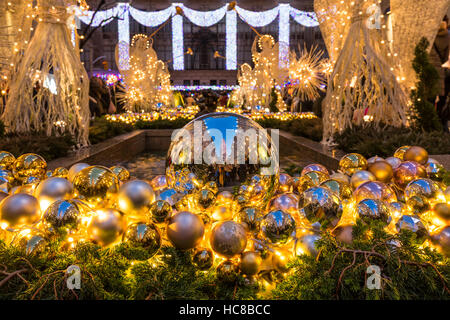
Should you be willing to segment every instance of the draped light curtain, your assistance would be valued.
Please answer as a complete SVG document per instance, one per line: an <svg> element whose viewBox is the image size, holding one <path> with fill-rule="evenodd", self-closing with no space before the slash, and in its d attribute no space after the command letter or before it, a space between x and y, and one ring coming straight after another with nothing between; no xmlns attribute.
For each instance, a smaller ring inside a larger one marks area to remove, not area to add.
<svg viewBox="0 0 450 320"><path fill-rule="evenodd" d="M102 11L96 13L92 21L93 12L89 11L78 14L79 19L86 24L92 22L92 26L105 25L114 19L111 18L118 16L118 31L119 45L122 49L119 54L119 69L125 70L129 69L128 62L129 54L127 50L130 40L129 15L140 24L150 27L157 27L172 17L172 44L173 66L174 70L184 70L183 20L183 16L175 14L177 5L183 9L183 15L193 23L202 27L208 27L217 23L225 17L226 21L226 70L236 70L237 66L237 15L253 27L262 27L271 23L279 16L279 40L280 44L279 59L281 65L285 67L288 65L289 49L289 31L290 17L298 23L308 27L318 26L318 22L314 12L305 12L294 8L287 4L281 4L272 9L259 12L250 11L236 6L234 10L228 10L228 4L218 9L210 11L199 11L191 9L180 3L174 3L166 9L152 12L142 11L132 7L127 3L119 3L116 7Z"/></svg>

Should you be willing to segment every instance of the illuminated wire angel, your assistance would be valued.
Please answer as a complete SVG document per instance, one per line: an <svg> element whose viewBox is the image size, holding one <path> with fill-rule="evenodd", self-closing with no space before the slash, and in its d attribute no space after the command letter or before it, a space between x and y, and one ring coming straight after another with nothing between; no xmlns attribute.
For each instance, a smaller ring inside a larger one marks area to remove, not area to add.
<svg viewBox="0 0 450 320"><path fill-rule="evenodd" d="M158 59L155 51L152 47L153 39L145 35L140 34L134 36L130 47L129 70L119 70L123 76L126 87L126 92L118 98L125 101L126 107L128 111L137 112L148 112L153 110L160 104L167 106L171 105L173 100L172 93L170 86L170 75L166 63ZM119 49L124 46L116 46L116 61L119 61Z"/></svg>

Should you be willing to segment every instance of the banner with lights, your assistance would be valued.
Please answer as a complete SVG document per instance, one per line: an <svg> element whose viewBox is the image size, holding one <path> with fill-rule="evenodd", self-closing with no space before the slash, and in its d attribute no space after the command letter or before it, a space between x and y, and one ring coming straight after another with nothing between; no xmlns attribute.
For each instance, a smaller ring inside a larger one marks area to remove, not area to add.
<svg viewBox="0 0 450 320"><path fill-rule="evenodd" d="M269 10L258 12L251 11L235 6L235 10L228 10L228 4L218 9L210 11L199 11L191 9L180 3L174 3L166 9L158 11L150 12L139 10L126 3L118 3L116 7L95 13L91 11L79 12L77 16L82 22L94 26L105 25L118 16L119 69L128 70L128 60L129 56L128 47L130 39L129 15L140 24L149 27L157 27L172 17L172 58L174 70L184 70L183 16L199 27L209 27L217 23L225 17L226 27L226 70L237 70L237 15L253 27L262 27L272 23L278 16L279 22L279 39L280 47L279 56L282 66L288 66L289 50L290 17L296 22L306 27L315 27L319 25L315 13L302 11L292 7L288 4L280 4L276 7ZM176 7L180 7L183 11L183 15L177 15Z"/></svg>

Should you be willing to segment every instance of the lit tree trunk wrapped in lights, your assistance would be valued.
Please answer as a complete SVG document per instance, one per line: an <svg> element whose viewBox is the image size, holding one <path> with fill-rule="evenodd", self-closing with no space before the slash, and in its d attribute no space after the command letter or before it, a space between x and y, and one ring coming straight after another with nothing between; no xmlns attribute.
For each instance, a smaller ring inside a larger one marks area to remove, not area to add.
<svg viewBox="0 0 450 320"><path fill-rule="evenodd" d="M70 16L66 7L77 3L75 1L65 0L38 0L38 25L15 75L11 83L10 92L5 111L2 117L8 132L23 133L37 131L43 131L48 135L58 135L69 131L80 145L88 145L89 110L88 101L88 77L77 52L78 48L73 46L70 36L70 31L66 23Z"/></svg>
<svg viewBox="0 0 450 320"><path fill-rule="evenodd" d="M338 56L332 73L328 83L327 95L324 102L324 143L331 143L334 134L354 125L363 125L367 123L377 126L390 125L399 127L407 124L407 109L410 103L408 98L398 81L387 59L388 48L382 39L380 30L368 28L367 22L370 18L367 9L376 2L359 0L352 2L348 10L350 27L345 40Z"/></svg>

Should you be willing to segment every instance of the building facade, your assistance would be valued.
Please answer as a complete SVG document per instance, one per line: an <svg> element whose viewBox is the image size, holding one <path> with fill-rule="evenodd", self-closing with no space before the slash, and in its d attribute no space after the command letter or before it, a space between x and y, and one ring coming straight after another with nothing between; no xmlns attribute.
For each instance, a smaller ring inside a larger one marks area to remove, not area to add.
<svg viewBox="0 0 450 320"><path fill-rule="evenodd" d="M184 54L184 70L174 70L173 66L172 45L172 23L167 23L153 36L153 46L160 60L167 61L174 85L234 85L237 81L237 70L226 70L225 52L226 48L226 21L225 17L217 23L209 27L199 27L186 18L183 18L183 43L185 51L190 47L192 54ZM118 70L115 60L115 50L118 40L118 19L97 29L83 47L81 57L87 71L91 73L100 70ZM316 46L326 51L319 27L309 27L293 22L292 17L289 26L289 34L290 50L294 50L298 53L300 48ZM256 35L252 28L241 19L237 19L237 62L237 67L244 63L252 64L251 48ZM201 11L210 11L223 7L227 1L211 0L176 1L182 3L188 8ZM270 0L242 0L237 2L240 8L253 11L265 11L278 6L279 2ZM172 3L164 0L152 1L131 1L130 5L137 9L145 11L158 11L169 7ZM130 39L136 34L145 34L150 35L160 27L146 27L130 17L129 21ZM254 27L261 34L271 34L278 42L279 26L279 19L274 19L271 23L263 27ZM298 1L284 1L279 3L288 3L296 9L311 12L313 11L313 0ZM116 1L109 1L108 6L116 6ZM221 57L215 56L216 51ZM94 3L90 8L96 8Z"/></svg>

